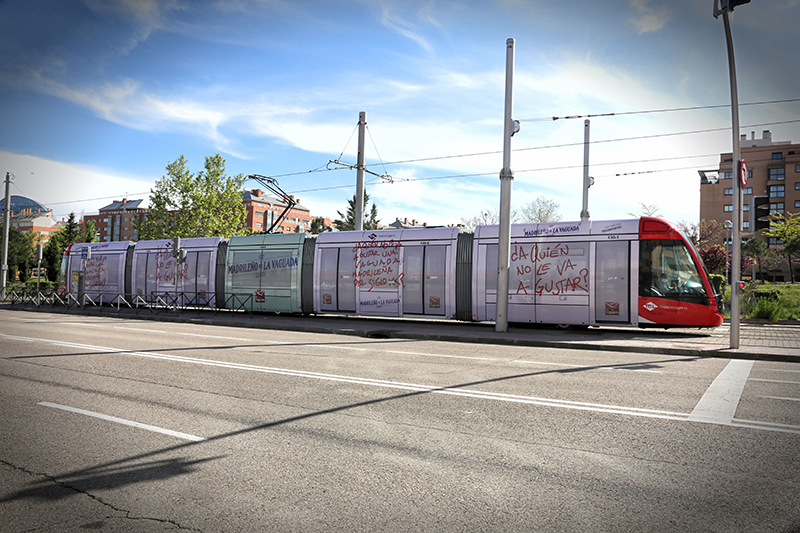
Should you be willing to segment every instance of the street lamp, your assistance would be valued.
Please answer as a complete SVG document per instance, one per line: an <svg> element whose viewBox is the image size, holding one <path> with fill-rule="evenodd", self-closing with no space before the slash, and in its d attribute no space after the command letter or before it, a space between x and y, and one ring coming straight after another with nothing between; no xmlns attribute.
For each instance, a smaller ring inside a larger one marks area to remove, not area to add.
<svg viewBox="0 0 800 533"><path fill-rule="evenodd" d="M726 281L730 284L730 267L731 261L730 255L728 251L728 243L731 242L732 244L732 232L733 224L729 219L723 222L723 227L729 231L729 238L725 240L725 245L726 271Z"/></svg>

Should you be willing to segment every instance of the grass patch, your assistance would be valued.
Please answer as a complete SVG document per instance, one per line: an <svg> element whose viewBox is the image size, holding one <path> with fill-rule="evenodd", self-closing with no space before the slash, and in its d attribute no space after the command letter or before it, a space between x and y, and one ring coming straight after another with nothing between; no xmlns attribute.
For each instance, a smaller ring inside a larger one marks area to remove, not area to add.
<svg viewBox="0 0 800 533"><path fill-rule="evenodd" d="M749 318L756 318L774 320L800 319L800 284L787 284L764 282L759 282L755 284L748 284L745 289L741 306L742 316ZM730 286L725 289L724 297L726 302L726 316L729 316L730 302Z"/></svg>

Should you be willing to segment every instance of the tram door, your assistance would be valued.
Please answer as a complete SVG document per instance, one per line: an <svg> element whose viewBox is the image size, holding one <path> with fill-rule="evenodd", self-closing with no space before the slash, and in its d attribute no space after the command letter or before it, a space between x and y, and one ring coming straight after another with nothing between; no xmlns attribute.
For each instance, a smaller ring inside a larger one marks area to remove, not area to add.
<svg viewBox="0 0 800 533"><path fill-rule="evenodd" d="M345 252L345 248L330 247L321 249L320 287L321 293L321 311L342 311L355 312L355 288L353 276L353 266L352 251L348 256Z"/></svg>
<svg viewBox="0 0 800 533"><path fill-rule="evenodd" d="M595 318L597 322L617 322L630 323L630 241L615 240L598 242L596 247L595 296Z"/></svg>
<svg viewBox="0 0 800 533"><path fill-rule="evenodd" d="M403 314L445 315L446 277L445 273L446 265L446 246L407 246L403 248Z"/></svg>

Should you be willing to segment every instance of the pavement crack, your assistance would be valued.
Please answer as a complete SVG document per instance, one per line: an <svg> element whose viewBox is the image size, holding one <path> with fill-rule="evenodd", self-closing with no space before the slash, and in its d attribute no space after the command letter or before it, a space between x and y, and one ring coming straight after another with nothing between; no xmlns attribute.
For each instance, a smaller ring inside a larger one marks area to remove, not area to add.
<svg viewBox="0 0 800 533"><path fill-rule="evenodd" d="M79 487L67 481L60 480L55 476L41 472L35 472L27 468L16 465L0 458L0 465L28 475L33 478L41 478L31 483L30 487L0 498L0 503L7 501L25 498L32 498L43 497L41 493L47 483L79 495L84 496L119 514L124 520L154 522L169 525L179 530L202 532L202 530L184 526L177 522L169 519L134 515L130 510L119 507L90 492ZM119 517L109 516L97 518L113 519ZM100 525L103 521L95 522Z"/></svg>

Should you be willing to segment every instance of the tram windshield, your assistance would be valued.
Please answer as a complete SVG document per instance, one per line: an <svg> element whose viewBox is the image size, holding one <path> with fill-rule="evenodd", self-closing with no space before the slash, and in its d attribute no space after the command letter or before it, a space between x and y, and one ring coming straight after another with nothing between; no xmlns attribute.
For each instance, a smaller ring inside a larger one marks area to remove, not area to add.
<svg viewBox="0 0 800 533"><path fill-rule="evenodd" d="M662 298L704 305L709 305L709 298L704 286L703 280L688 248L684 242L673 240L641 240L640 245L640 296Z"/></svg>

